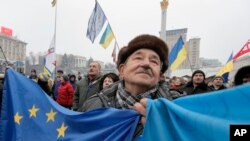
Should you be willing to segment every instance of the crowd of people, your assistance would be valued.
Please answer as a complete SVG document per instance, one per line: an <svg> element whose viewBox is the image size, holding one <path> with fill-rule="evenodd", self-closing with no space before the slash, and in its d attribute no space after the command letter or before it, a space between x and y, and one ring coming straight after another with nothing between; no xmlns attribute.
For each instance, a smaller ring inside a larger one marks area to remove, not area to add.
<svg viewBox="0 0 250 141"><path fill-rule="evenodd" d="M180 97L198 94L209 94L209 92L226 89L229 88L224 85L224 78L221 76L216 76L209 82L205 82L206 78L205 73L201 70L197 70L192 73L190 78L175 76L166 81L164 74L168 68L168 56L169 52L167 44L162 40L156 36L144 34L146 35L140 35L131 40L128 44L119 51L117 65L118 74L113 73L101 74L101 65L96 61L91 62L88 67L88 71L86 76L76 78L76 74L66 75L63 70L57 70L55 81L48 75L44 73L36 74L36 70L32 69L29 78L36 82L45 92L59 104L64 107L75 111L84 112L103 107L111 107L119 109L132 109L138 111L141 115L141 120L138 124L134 137L138 137L142 132L146 114L146 98L154 99L161 98L165 98L171 101ZM245 66L239 70L235 76L234 82L236 86L246 83L250 83L250 66Z"/></svg>

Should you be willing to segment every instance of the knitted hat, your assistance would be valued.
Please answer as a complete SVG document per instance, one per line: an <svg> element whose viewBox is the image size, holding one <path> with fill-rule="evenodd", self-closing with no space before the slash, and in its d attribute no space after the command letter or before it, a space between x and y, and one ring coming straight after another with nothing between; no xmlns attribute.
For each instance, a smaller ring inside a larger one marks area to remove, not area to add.
<svg viewBox="0 0 250 141"><path fill-rule="evenodd" d="M204 80L206 78L205 75L205 74L202 70L198 70L194 71L192 75L192 79L193 79L194 75L198 73L200 73L204 76Z"/></svg>
<svg viewBox="0 0 250 141"><path fill-rule="evenodd" d="M164 41L157 37L156 36L144 34L145 35L140 35L136 37L129 42L127 47L123 47L120 51L118 55L117 67L118 67L126 61L128 57L136 51L143 48L152 50L158 54L162 63L162 65L161 72L163 73L167 70L168 66L168 47L166 43Z"/></svg>
<svg viewBox="0 0 250 141"><path fill-rule="evenodd" d="M216 78L220 78L224 81L223 82L225 81L223 77L221 76L216 76L213 78L213 82Z"/></svg>

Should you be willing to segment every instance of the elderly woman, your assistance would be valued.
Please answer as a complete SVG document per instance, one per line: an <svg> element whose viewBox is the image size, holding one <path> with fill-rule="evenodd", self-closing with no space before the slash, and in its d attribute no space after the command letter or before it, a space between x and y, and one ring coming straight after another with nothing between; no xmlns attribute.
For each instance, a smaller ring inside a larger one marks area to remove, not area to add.
<svg viewBox="0 0 250 141"><path fill-rule="evenodd" d="M117 81L119 81L119 78L117 74L113 73L108 73L104 75L100 81L100 86L99 84L100 91L105 88L106 88L112 84Z"/></svg>

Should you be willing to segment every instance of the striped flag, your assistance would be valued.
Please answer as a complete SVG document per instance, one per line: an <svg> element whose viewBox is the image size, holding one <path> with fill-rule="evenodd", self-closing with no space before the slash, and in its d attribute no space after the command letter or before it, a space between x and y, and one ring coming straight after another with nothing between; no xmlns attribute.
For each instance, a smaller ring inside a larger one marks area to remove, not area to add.
<svg viewBox="0 0 250 141"><path fill-rule="evenodd" d="M233 52L232 52L227 62L216 74L216 76L222 76L224 79L226 83L228 81L229 71L230 73L233 69Z"/></svg>
<svg viewBox="0 0 250 141"><path fill-rule="evenodd" d="M106 20L107 20L105 15L102 9L97 1L96 0L95 8L94 8L92 13L89 19L87 32L87 36L92 42L93 43L96 37L97 37L101 30Z"/></svg>
<svg viewBox="0 0 250 141"><path fill-rule="evenodd" d="M172 71L176 70L182 62L186 59L187 55L187 51L185 45L184 47L184 42L181 36L180 36L178 40L171 51L169 57L169 61L170 67Z"/></svg>
<svg viewBox="0 0 250 141"><path fill-rule="evenodd" d="M109 24L108 24L101 38L99 43L106 49L114 38L114 35Z"/></svg>

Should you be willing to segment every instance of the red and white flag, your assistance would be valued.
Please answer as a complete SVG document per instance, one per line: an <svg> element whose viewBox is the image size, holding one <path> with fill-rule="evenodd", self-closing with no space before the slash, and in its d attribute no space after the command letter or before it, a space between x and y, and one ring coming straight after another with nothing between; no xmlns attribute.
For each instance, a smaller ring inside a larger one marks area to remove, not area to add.
<svg viewBox="0 0 250 141"><path fill-rule="evenodd" d="M244 46L243 46L239 52L237 52L233 58L233 60L235 60L240 57L244 55L245 54L250 52L250 38Z"/></svg>
<svg viewBox="0 0 250 141"><path fill-rule="evenodd" d="M55 70L56 64L56 60L55 45L55 35L54 35L50 44L50 49L49 47L48 52L45 58L44 72L50 75L52 75L54 70Z"/></svg>

